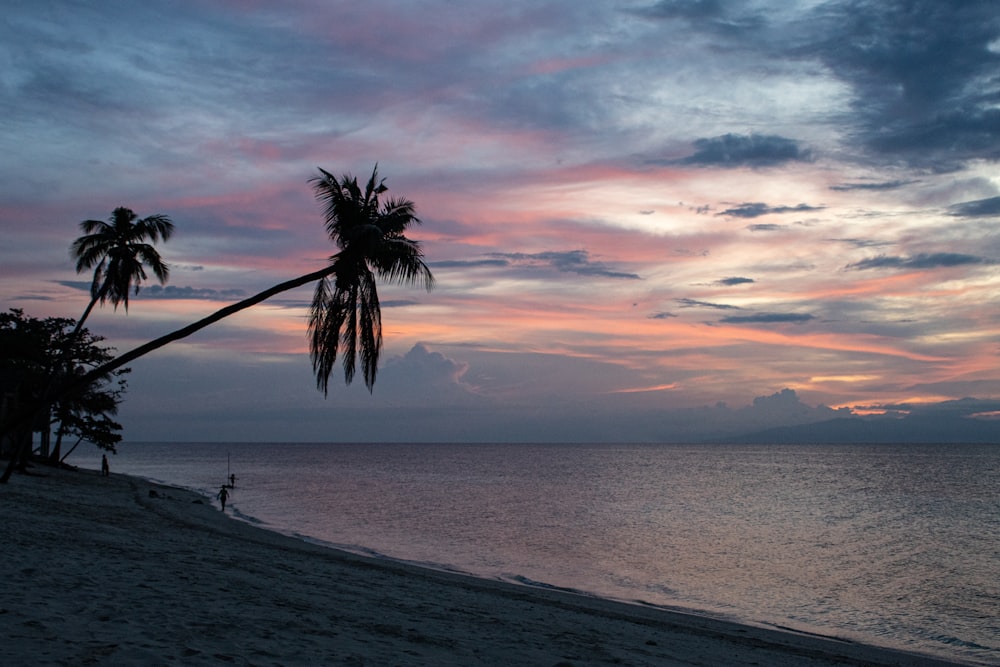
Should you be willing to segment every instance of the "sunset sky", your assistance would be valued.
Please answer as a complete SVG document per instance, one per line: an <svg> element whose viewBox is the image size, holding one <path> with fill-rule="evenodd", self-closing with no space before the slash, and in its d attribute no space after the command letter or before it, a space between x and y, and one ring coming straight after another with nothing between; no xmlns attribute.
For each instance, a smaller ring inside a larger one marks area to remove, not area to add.
<svg viewBox="0 0 1000 667"><path fill-rule="evenodd" d="M288 278L319 269L333 251L309 182L319 168L367 178L376 162L392 194L413 200L423 224L413 230L438 281L435 289L383 286L384 362L373 393L336 375L327 398L316 390L307 354L305 310L312 288L289 292L131 364L130 389L121 413L126 440L556 440L674 440L856 413L914 411L972 396L978 413L1000 412L1000 17L995 0L647 1L257 1L46 2L13 0L0 20L0 305L36 316L81 316L91 275L76 275L68 250L82 219L107 219L116 205L172 217L177 232L160 250L173 269L167 288L148 283L125 311L104 307L87 324L121 352Z"/></svg>

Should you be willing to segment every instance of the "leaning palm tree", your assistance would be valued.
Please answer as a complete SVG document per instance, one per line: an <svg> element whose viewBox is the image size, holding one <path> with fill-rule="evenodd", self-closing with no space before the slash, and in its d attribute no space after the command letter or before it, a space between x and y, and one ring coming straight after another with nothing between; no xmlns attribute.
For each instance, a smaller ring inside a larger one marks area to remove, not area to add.
<svg viewBox="0 0 1000 667"><path fill-rule="evenodd" d="M184 338L218 321L285 291L319 281L310 311L309 331L310 353L318 388L326 394L331 373L338 355L342 353L345 381L350 384L354 376L359 348L366 385L371 392L375 379L382 338L380 312L374 277L378 276L397 284L422 284L430 291L435 280L425 262L418 242L407 238L403 233L409 225L421 223L414 213L414 203L404 199L379 199L388 189L377 175L377 164L363 193L354 177L346 175L338 179L323 170L312 180L317 198L325 205L326 231L340 251L329 257L329 264L322 269L279 284L244 300L221 309L206 318L142 345L83 375L68 380L50 394L49 401L56 401L87 386L130 362L170 343ZM27 422L33 414L26 413L0 426L0 437ZM0 483L8 482L16 456L0 478Z"/></svg>
<svg viewBox="0 0 1000 667"><path fill-rule="evenodd" d="M167 242L175 228L167 216L158 214L141 219L129 208L117 207L108 221L86 220L79 224L84 235L76 239L71 247L71 255L77 260L76 269L77 273L93 269L91 288L91 299L76 327L78 332L97 303L111 302L116 310L120 303L128 311L130 290L138 293L141 282L147 278L145 266L152 271L161 284L165 284L169 276L169 268L152 244L161 239Z"/></svg>

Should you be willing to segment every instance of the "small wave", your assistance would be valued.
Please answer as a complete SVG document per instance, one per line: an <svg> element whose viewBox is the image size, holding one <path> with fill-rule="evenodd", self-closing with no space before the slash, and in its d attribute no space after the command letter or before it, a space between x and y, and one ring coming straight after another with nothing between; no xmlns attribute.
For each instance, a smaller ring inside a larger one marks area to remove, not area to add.
<svg viewBox="0 0 1000 667"><path fill-rule="evenodd" d="M586 591L569 587L563 587L531 579L523 575L502 575L499 579L531 587L562 592L591 597L597 597Z"/></svg>
<svg viewBox="0 0 1000 667"><path fill-rule="evenodd" d="M235 507L233 508L232 516L244 522L252 524L261 526L265 525L265 522L253 516L244 513Z"/></svg>
<svg viewBox="0 0 1000 667"><path fill-rule="evenodd" d="M994 651L997 650L974 642L961 639L953 636L945 635L939 635L931 637L932 640L946 645L978 650L989 651Z"/></svg>

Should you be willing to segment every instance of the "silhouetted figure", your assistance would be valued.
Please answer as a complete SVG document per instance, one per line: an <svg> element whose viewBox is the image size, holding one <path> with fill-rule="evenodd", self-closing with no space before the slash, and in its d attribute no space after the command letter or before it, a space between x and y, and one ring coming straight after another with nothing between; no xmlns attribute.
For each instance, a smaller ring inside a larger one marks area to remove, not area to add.
<svg viewBox="0 0 1000 667"><path fill-rule="evenodd" d="M109 468L109 463L106 455L102 455L102 461L101 466L102 476L109 476L110 473Z"/></svg>
<svg viewBox="0 0 1000 667"><path fill-rule="evenodd" d="M230 488L235 488L235 484L236 478L235 474L230 474L230 485L229 483Z"/></svg>
<svg viewBox="0 0 1000 667"><path fill-rule="evenodd" d="M221 507L223 512L225 511L225 506L229 495L228 488L226 485L222 485L221 489L217 495L221 503Z"/></svg>

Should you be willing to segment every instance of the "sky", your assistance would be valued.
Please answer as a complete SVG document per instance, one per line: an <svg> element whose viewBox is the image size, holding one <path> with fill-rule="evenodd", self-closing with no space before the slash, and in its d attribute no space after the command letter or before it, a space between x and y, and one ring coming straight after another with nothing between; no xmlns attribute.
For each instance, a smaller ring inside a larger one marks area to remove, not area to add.
<svg viewBox="0 0 1000 667"><path fill-rule="evenodd" d="M413 200L422 224L412 229L436 278L435 289L381 285L385 347L374 392L334 375L328 397L317 391L308 358L305 315L312 288L290 291L133 363L121 416L126 441L675 441L853 415L916 415L947 408L974 420L1000 416L1000 16L994 0L841 0L409 1L67 1L11 0L0 20L0 304L37 317L79 317L87 303L90 274L77 274L68 250L84 219L107 219L116 206L171 216L177 231L159 250L172 269L166 287L148 282L125 310L96 309L86 326L122 352L281 281L317 270L334 251L309 182L320 169L367 178L376 164L392 195Z"/></svg>

